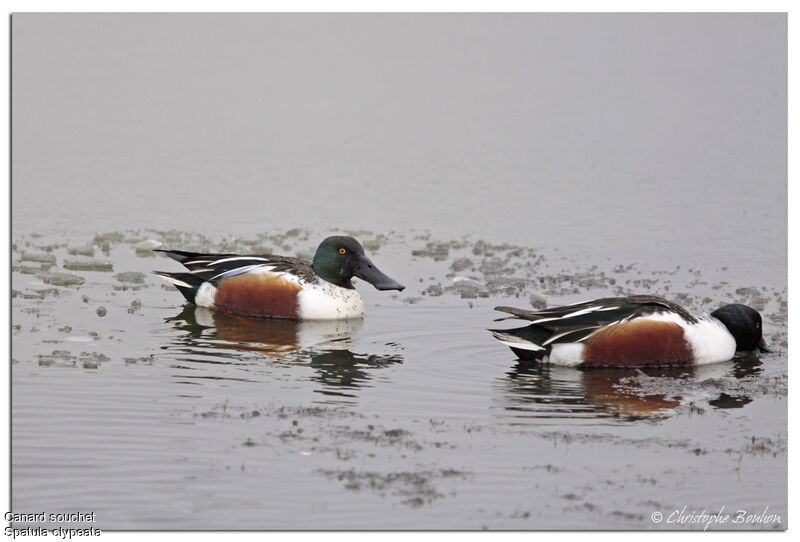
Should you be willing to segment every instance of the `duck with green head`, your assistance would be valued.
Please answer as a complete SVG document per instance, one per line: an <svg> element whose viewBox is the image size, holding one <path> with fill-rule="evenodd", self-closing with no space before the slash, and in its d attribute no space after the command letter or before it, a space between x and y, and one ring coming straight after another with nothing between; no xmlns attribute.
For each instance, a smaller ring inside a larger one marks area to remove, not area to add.
<svg viewBox="0 0 800 542"><path fill-rule="evenodd" d="M333 236L324 239L317 249L312 263L299 258L268 255L250 256L231 254L209 254L167 250L160 251L184 265L189 272L176 273L158 272L155 273L175 286L189 302L230 313L258 317L300 319L340 319L361 318L365 313L364 302L352 283L352 278L357 277L370 283L378 290L403 290L404 286L379 270L366 255L360 243L350 236Z"/></svg>

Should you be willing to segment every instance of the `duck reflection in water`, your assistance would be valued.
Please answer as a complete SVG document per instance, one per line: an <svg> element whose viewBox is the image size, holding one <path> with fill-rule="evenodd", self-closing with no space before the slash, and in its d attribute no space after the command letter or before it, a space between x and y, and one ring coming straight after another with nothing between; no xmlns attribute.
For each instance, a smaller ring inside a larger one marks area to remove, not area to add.
<svg viewBox="0 0 800 542"><path fill-rule="evenodd" d="M339 320L317 320L301 321L281 319L257 319L225 313L187 304L179 314L166 320L187 334L180 338L181 347L193 350L201 349L205 351L209 349L224 351L227 358L237 351L259 352L274 361L310 365L316 372L315 379L325 384L326 388L319 390L322 394L350 396L342 390L359 388L370 380L372 370L403 362L403 357L397 354L359 354L352 351L358 342L356 335L363 325L363 319Z"/></svg>
<svg viewBox="0 0 800 542"><path fill-rule="evenodd" d="M505 379L506 397L511 404L505 407L507 411L519 412L519 416L540 418L616 416L632 420L647 417L668 415L682 405L691 404L698 406L709 405L716 408L740 408L751 402L744 386L738 386L738 380L761 372L762 361L752 353L742 353L728 362L692 367L577 369L521 360Z"/></svg>

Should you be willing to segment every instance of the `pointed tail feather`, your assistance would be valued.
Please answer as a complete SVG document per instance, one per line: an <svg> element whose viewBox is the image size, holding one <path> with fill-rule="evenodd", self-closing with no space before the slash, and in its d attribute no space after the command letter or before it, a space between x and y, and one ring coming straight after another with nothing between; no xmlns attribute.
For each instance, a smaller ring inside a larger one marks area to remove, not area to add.
<svg viewBox="0 0 800 542"><path fill-rule="evenodd" d="M163 253L169 257L181 263L193 259L197 257L202 256L202 254L192 252L176 250L155 249L154 251Z"/></svg>
<svg viewBox="0 0 800 542"><path fill-rule="evenodd" d="M540 317L539 313L535 311L531 311L512 307L504 306L496 306L495 310L511 314L515 317L522 319L531 320L535 320Z"/></svg>
<svg viewBox="0 0 800 542"><path fill-rule="evenodd" d="M493 337L502 343L512 348L534 351L544 351L545 349L541 346L523 338L507 332L512 330L493 330L489 330Z"/></svg>
<svg viewBox="0 0 800 542"><path fill-rule="evenodd" d="M173 273L154 271L154 273L166 281L174 285L189 302L195 303L195 297L200 286L205 282L202 278L190 273Z"/></svg>
<svg viewBox="0 0 800 542"><path fill-rule="evenodd" d="M535 361L540 361L549 350L542 347L535 343L512 334L507 331L518 331L516 330L489 330L496 339L510 348L513 352L520 360Z"/></svg>

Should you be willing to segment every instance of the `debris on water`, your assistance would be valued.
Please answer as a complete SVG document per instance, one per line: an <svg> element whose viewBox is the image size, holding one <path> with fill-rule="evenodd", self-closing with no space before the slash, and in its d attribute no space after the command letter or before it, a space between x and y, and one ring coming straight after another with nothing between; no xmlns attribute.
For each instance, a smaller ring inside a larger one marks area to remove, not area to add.
<svg viewBox="0 0 800 542"><path fill-rule="evenodd" d="M493 295L514 296L518 297L520 292L524 291L531 281L527 279L508 277L501 277L493 279L487 281L486 287Z"/></svg>
<svg viewBox="0 0 800 542"><path fill-rule="evenodd" d="M38 357L38 366L74 366L76 358L68 351L55 350L50 354L40 354Z"/></svg>
<svg viewBox="0 0 800 542"><path fill-rule="evenodd" d="M483 255L487 255L491 256L493 253L490 249L488 244L482 240L478 240L475 244L472 250L472 253L477 256Z"/></svg>
<svg viewBox="0 0 800 542"><path fill-rule="evenodd" d="M381 430L376 428L370 424L366 430L347 428L342 427L337 428L335 438L346 443L356 441L372 444L406 449L416 452L422 451L423 447L421 443L416 440L411 432L403 429Z"/></svg>
<svg viewBox="0 0 800 542"><path fill-rule="evenodd" d="M423 295L433 296L431 297L440 296L443 294L443 287L439 284L434 284L429 286L421 292Z"/></svg>
<svg viewBox="0 0 800 542"><path fill-rule="evenodd" d="M448 286L443 290L446 292L453 292L459 294L462 299L471 299L479 297L489 297L489 292L474 279L466 277L456 277L453 279L455 284Z"/></svg>
<svg viewBox="0 0 800 542"><path fill-rule="evenodd" d="M162 242L154 239L147 239L137 243L134 247L136 255L142 257L155 257L154 249L159 248L164 244Z"/></svg>
<svg viewBox="0 0 800 542"><path fill-rule="evenodd" d="M95 245L101 245L107 243L119 243L125 240L125 234L118 232L107 232L109 233L95 234L93 241Z"/></svg>
<svg viewBox="0 0 800 542"><path fill-rule="evenodd" d="M106 308L103 306L101 306L96 309L96 313L99 317L103 317L106 316L107 312Z"/></svg>
<svg viewBox="0 0 800 542"><path fill-rule="evenodd" d="M737 302L750 306L759 311L763 311L765 308L769 300L757 288L751 287L743 287L735 290L735 293L740 296Z"/></svg>
<svg viewBox="0 0 800 542"><path fill-rule="evenodd" d="M327 469L319 469L315 471L329 478L343 482L346 489L353 491L367 488L383 497L390 495L402 499L400 503L413 507L417 507L431 503L435 500L445 497L433 484L438 479L454 477L467 478L469 473L454 469L430 469L414 471L406 471L388 472Z"/></svg>
<svg viewBox="0 0 800 542"><path fill-rule="evenodd" d="M532 307L538 309L542 309L547 308L547 299L543 296L536 294L532 294L529 300Z"/></svg>
<svg viewBox="0 0 800 542"><path fill-rule="evenodd" d="M88 245L81 247L72 247L68 248L68 254L72 255L81 256L94 257L95 252L94 247L90 245Z"/></svg>
<svg viewBox="0 0 800 542"><path fill-rule="evenodd" d="M38 357L38 366L74 367L79 363L85 368L98 368L101 363L110 361L109 357L103 354L94 352L81 352L78 356L66 350L55 350L50 354L40 354Z"/></svg>
<svg viewBox="0 0 800 542"><path fill-rule="evenodd" d="M66 287L80 285L86 281L83 277L73 274L55 272L44 272L37 275L44 283Z"/></svg>
<svg viewBox="0 0 800 542"><path fill-rule="evenodd" d="M788 441L782 436L775 439L764 437L751 436L744 449L746 453L753 455L771 455L776 458L779 454L786 454L788 447Z"/></svg>
<svg viewBox="0 0 800 542"><path fill-rule="evenodd" d="M113 271L113 263L106 261L90 260L92 261L64 261L62 268L74 271L99 271L106 272Z"/></svg>
<svg viewBox="0 0 800 542"><path fill-rule="evenodd" d="M502 251L507 251L512 247L507 244L494 245L482 240L478 240L473 246L472 253L477 256L483 256L490 257L495 255L495 253Z"/></svg>
<svg viewBox="0 0 800 542"><path fill-rule="evenodd" d="M412 250L412 256L430 257L435 261L442 261L448 258L449 252L449 247L446 243L438 242L428 242L425 248Z"/></svg>
<svg viewBox="0 0 800 542"><path fill-rule="evenodd" d="M467 269L472 270L475 266L474 262L469 258L465 257L461 257L454 260L450 265L450 269L457 273Z"/></svg>
<svg viewBox="0 0 800 542"><path fill-rule="evenodd" d="M125 357L123 360L126 365L138 365L136 364L152 365L154 360L154 356L152 354L149 356L135 358L129 357Z"/></svg>
<svg viewBox="0 0 800 542"><path fill-rule="evenodd" d="M110 251L112 245L123 241L125 236L121 233L115 232L99 234L94 236L93 242L95 246L98 246L103 253L108 254Z"/></svg>
<svg viewBox="0 0 800 542"><path fill-rule="evenodd" d="M134 299L131 303L130 307L127 310L127 312L132 314L141 309L142 305L142 302L138 299Z"/></svg>
<svg viewBox="0 0 800 542"><path fill-rule="evenodd" d="M124 283L137 284L144 284L145 280L145 275L141 272L122 272L114 275L114 278L120 282Z"/></svg>
<svg viewBox="0 0 800 542"><path fill-rule="evenodd" d="M22 261L33 262L37 263L54 264L56 263L56 256L52 254L46 253L37 253L23 252L18 260Z"/></svg>
<svg viewBox="0 0 800 542"><path fill-rule="evenodd" d="M16 265L12 266L12 271L24 274L32 274L34 275L44 271L48 271L52 266L51 264L44 264L44 263L37 267L25 265Z"/></svg>
<svg viewBox="0 0 800 542"><path fill-rule="evenodd" d="M363 248L370 252L377 252L381 248L382 242L386 240L386 238L384 235L380 235L373 239L365 239L362 243Z"/></svg>
<svg viewBox="0 0 800 542"><path fill-rule="evenodd" d="M224 403L214 407L210 410L197 414L205 418L242 418L246 419L263 415L268 418L273 417L280 419L286 419L291 417L334 418L340 418L363 417L358 413L341 407L305 406L283 406L277 407L273 405L257 410L249 408L235 409ZM146 359L150 362L154 361L152 356L148 358L137 358L138 363ZM241 410L237 417L236 410Z"/></svg>
<svg viewBox="0 0 800 542"><path fill-rule="evenodd" d="M109 357L103 354L99 353L93 353L81 352L79 358L81 361L84 368L97 368L101 363L110 361Z"/></svg>
<svg viewBox="0 0 800 542"><path fill-rule="evenodd" d="M58 289L54 288L48 288L44 289L39 289L31 291L23 291L11 290L11 298L31 299L35 299L40 300L46 297L51 296L57 296L61 293Z"/></svg>

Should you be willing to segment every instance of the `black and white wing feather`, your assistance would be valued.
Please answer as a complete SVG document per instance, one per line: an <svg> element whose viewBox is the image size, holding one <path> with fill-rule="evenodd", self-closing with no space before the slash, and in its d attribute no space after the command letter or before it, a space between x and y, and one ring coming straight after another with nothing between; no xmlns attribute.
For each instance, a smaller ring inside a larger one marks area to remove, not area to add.
<svg viewBox="0 0 800 542"><path fill-rule="evenodd" d="M682 307L661 297L644 295L623 297L605 298L580 303L534 311L502 306L496 307L496 310L511 314L520 319L528 320L532 323L556 331L562 329L590 326L600 327L614 323L629 320L633 318L657 313L670 312L678 315L689 323L696 323L697 319Z"/></svg>
<svg viewBox="0 0 800 542"><path fill-rule="evenodd" d="M696 323L697 319L680 306L660 297L654 296L639 295L626 297L606 298L564 306L555 307L534 311L503 306L496 307L496 310L510 314L519 319L528 320L530 324L521 328L502 330L490 330L495 337L515 350L519 349L544 352L551 345L557 343L584 341L596 331L606 326L653 314L666 312L675 313L689 323Z"/></svg>
<svg viewBox="0 0 800 542"><path fill-rule="evenodd" d="M308 281L314 282L315 274L310 263L302 259L280 256L262 255L210 254L171 250L159 250L183 265L195 276L205 281L216 283L222 279L253 271L259 268L277 273L287 273L295 275Z"/></svg>

